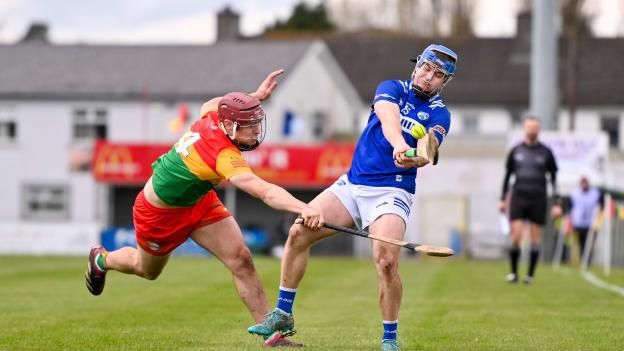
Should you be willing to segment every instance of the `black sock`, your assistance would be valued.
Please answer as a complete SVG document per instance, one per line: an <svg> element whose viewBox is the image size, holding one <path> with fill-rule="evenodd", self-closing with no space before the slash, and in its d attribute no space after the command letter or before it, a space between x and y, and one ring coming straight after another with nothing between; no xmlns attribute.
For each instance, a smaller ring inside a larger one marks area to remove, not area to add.
<svg viewBox="0 0 624 351"><path fill-rule="evenodd" d="M538 245L531 245L530 255L528 276L533 277L535 272L535 271L538 261L540 250Z"/></svg>
<svg viewBox="0 0 624 351"><path fill-rule="evenodd" d="M520 254L520 250L519 246L513 244L509 250L509 252L511 267L511 271L512 273L517 275L517 265Z"/></svg>

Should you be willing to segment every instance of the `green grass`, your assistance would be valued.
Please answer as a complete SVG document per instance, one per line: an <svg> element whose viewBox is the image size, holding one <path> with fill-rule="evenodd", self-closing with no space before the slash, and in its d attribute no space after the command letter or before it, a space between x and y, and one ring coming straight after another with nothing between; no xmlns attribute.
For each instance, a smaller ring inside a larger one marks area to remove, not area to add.
<svg viewBox="0 0 624 351"><path fill-rule="evenodd" d="M590 270L596 277L610 284L616 285L624 288L624 270L615 268L615 269L612 268L609 276L604 276L604 272L602 267L591 267Z"/></svg>
<svg viewBox="0 0 624 351"><path fill-rule="evenodd" d="M108 277L107 286L102 296L94 297L87 292L83 279L85 258L0 256L0 350L261 350L260 338L247 335L246 328L253 321L234 291L229 272L215 259L174 257L158 280L150 281L113 272ZM503 262L485 262L448 259L402 260L401 269L404 286L404 299L400 317L399 338L405 350L621 350L624 343L624 297L594 287L584 281L575 269L564 267L555 272L547 265L540 266L534 286L508 285L502 282L508 266ZM378 350L381 324L377 303L377 281L371 261L335 258L312 258L296 299L295 312L298 333L293 339L306 343L306 350ZM260 257L255 262L266 286L271 307L275 302L279 271L279 261ZM615 277L622 277L622 270L616 270Z"/></svg>

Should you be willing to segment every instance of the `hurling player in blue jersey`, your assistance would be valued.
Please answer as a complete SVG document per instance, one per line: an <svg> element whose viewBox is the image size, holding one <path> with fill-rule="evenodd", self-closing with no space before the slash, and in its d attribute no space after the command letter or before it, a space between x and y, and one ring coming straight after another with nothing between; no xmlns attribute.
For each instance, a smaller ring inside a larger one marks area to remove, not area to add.
<svg viewBox="0 0 624 351"><path fill-rule="evenodd" d="M409 132L413 126L423 127L428 131L433 130L438 144L442 142L450 127L450 114L439 94L455 73L458 55L445 46L433 44L426 48L418 58L411 60L416 63L410 80L390 80L380 83L377 89L368 123L358 142L349 171L314 199L309 205L321 210L327 223L344 226L357 225L373 234L399 240L403 239L416 188L415 182L417 170L429 162L424 158L405 156L406 151L417 146L417 139ZM268 315L263 323L250 327L248 332L267 336L278 330L287 335L293 332L294 325L292 307L298 286L305 272L310 248L314 243L336 233L328 229L310 230L296 223L290 230L281 267L280 289L276 309ZM379 301L383 325L382 350L400 350L397 340L398 318L402 295L402 285L398 269L400 247L372 240L374 260L379 281Z"/></svg>

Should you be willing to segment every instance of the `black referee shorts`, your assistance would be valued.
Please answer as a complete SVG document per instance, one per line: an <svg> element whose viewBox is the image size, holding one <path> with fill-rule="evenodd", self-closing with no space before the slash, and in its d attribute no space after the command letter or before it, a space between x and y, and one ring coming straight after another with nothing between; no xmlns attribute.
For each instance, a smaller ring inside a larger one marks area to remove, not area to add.
<svg viewBox="0 0 624 351"><path fill-rule="evenodd" d="M546 222L547 208L547 199L546 195L541 196L539 195L526 195L514 193L511 197L510 208L510 220L527 220L533 223L543 226Z"/></svg>

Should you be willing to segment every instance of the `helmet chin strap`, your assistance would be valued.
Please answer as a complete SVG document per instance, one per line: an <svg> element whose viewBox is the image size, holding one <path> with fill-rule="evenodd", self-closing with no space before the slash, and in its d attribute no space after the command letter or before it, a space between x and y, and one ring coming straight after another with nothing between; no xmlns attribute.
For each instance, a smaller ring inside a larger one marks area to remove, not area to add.
<svg viewBox="0 0 624 351"><path fill-rule="evenodd" d="M236 139L236 136L238 124L239 123L235 122L234 121L232 129L232 133L233 133L231 138L234 140Z"/></svg>
<svg viewBox="0 0 624 351"><path fill-rule="evenodd" d="M238 127L238 123L237 122L233 122L232 131L232 135L228 134L228 133L223 122L221 120L220 125L221 129L235 146L240 150L243 151L249 151L254 149L259 146L260 142L256 142L255 144L248 146L244 145L240 143L236 140L236 136Z"/></svg>
<svg viewBox="0 0 624 351"><path fill-rule="evenodd" d="M222 120L219 123L220 128L233 143L236 137L237 125L239 125L235 122L233 123L232 132L233 132L232 135L229 134Z"/></svg>

